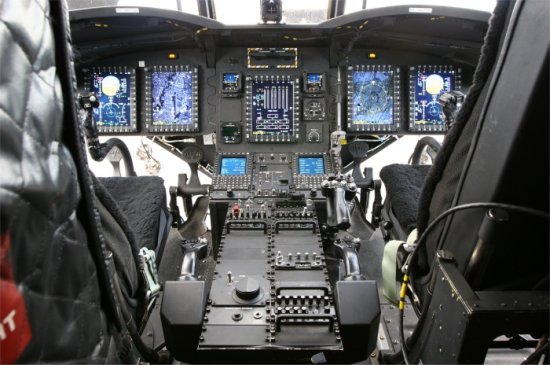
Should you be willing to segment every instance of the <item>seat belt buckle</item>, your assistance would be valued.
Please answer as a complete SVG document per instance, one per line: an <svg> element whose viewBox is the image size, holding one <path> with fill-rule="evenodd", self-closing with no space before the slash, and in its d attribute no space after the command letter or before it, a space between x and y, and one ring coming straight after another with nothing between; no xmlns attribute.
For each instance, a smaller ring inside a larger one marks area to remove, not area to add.
<svg viewBox="0 0 550 365"><path fill-rule="evenodd" d="M161 287L159 283L157 271L156 264L155 265L156 257L155 252L144 247L140 249L139 253L140 265L140 270L145 282L146 288L146 298L148 299L156 295L160 291Z"/></svg>

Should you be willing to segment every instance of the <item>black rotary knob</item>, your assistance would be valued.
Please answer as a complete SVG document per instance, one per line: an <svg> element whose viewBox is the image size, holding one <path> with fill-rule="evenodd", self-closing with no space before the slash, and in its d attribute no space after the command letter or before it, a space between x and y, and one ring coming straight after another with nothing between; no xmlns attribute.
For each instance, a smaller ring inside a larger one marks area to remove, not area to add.
<svg viewBox="0 0 550 365"><path fill-rule="evenodd" d="M240 299L249 301L255 299L259 295L260 291L260 286L257 280L253 278L248 278L248 277L240 280L237 284L235 289L237 295Z"/></svg>

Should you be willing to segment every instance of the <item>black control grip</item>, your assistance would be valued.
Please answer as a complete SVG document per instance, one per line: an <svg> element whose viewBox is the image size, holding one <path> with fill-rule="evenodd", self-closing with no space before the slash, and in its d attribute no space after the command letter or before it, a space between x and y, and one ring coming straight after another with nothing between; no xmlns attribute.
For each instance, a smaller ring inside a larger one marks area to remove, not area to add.
<svg viewBox="0 0 550 365"><path fill-rule="evenodd" d="M190 197L194 195L207 195L208 193L208 185L200 185L196 186L188 185L178 186L178 192L182 194L184 196Z"/></svg>
<svg viewBox="0 0 550 365"><path fill-rule="evenodd" d="M331 214L328 215L327 222L329 226L336 227L340 229L346 229L351 226L350 219L350 214L345 197L346 192L343 186L338 186L340 187L335 188L331 199L327 199L327 209Z"/></svg>

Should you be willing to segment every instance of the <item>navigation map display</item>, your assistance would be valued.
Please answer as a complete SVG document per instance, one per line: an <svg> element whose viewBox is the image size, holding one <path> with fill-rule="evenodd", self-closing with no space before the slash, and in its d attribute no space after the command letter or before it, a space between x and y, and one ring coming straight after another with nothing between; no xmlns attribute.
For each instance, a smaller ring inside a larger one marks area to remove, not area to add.
<svg viewBox="0 0 550 365"><path fill-rule="evenodd" d="M460 69L455 70L452 66L421 66L417 67L411 67L410 72L410 129L422 131L445 130L445 120L439 102L439 97L444 93L460 88Z"/></svg>
<svg viewBox="0 0 550 365"><path fill-rule="evenodd" d="M149 117L148 130L155 132L180 132L193 131L197 130L197 109L196 96L197 92L196 83L196 69L189 67L175 67L154 67L148 78L146 83L148 87L148 96L147 105Z"/></svg>
<svg viewBox="0 0 550 365"><path fill-rule="evenodd" d="M388 66L362 66L361 68L351 69L348 75L348 130L353 131L389 131L397 129L399 118L399 84L398 71L392 67Z"/></svg>
<svg viewBox="0 0 550 365"><path fill-rule="evenodd" d="M153 72L151 77L152 79L152 108L153 112L152 121L153 125L187 125L192 123L192 72Z"/></svg>
<svg viewBox="0 0 550 365"><path fill-rule="evenodd" d="M93 119L97 127L99 132L105 132L109 133L120 132L129 132L136 131L135 110L135 70L124 67L104 67L92 69L86 84L88 90L95 93L99 101L99 107L93 109Z"/></svg>

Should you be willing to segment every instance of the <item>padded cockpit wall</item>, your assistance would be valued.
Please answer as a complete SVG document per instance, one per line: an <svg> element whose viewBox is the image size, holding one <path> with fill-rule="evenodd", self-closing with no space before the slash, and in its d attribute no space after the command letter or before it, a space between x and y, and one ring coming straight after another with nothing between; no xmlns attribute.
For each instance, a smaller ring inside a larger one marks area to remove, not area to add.
<svg viewBox="0 0 550 365"><path fill-rule="evenodd" d="M549 98L548 55L550 33L547 16L543 13L549 9L544 2L523 1L517 27L512 30L510 46L484 118L483 124L478 132L475 148L471 151L455 200L455 205L479 201L492 201L532 208L549 212L549 116L548 102ZM548 288L549 258L549 220L509 211L510 218L503 231L501 241L490 243L499 245L485 270L488 274L473 289L526 290ZM460 236L467 226L472 227L473 220L478 219L485 212L470 212L454 217L443 237L449 250L459 252L460 241L475 241L477 232L471 230L469 236ZM460 269L466 269L473 251L461 250L458 259ZM541 29L534 35L532 29ZM539 286L546 279L546 285Z"/></svg>
<svg viewBox="0 0 550 365"><path fill-rule="evenodd" d="M0 2L0 109L0 193L2 266L0 281L2 319L6 325L4 312L14 320L14 326L2 338L0 350L0 363L25 362L76 362L91 363L116 361L106 357L111 342L105 313L102 309L96 266L88 248L88 239L77 213L82 191L77 178L75 163L64 138L64 108L67 102L57 73L63 68L56 62L54 33L51 24L50 3L46 0L21 1L7 0Z"/></svg>
<svg viewBox="0 0 550 365"><path fill-rule="evenodd" d="M505 30L501 31L493 18L480 61L485 68L476 70L476 79L492 72L475 105L465 105L459 116L466 125L463 131L450 130L446 143L436 159L434 168L428 177L419 210L419 231L424 230L429 222L452 206L476 202L495 202L512 204L548 211L548 92L548 31L533 33L533 29L549 30L543 2L503 2L499 3L496 12L507 12ZM498 246L485 271L485 277L477 282L473 289L531 289L548 274L548 222L525 215L510 213L510 220L502 239L490 243ZM478 235L478 231L486 209L476 209L457 213L430 233L426 242L426 250L420 254L418 273L426 274L438 246L453 253L462 272L467 269ZM520 8L519 27L510 26L517 15ZM507 51L501 69L499 52ZM497 61L491 71L491 57ZM521 282L515 279L519 277L526 278ZM473 95L474 86L470 91L469 98ZM507 37L511 40L508 50Z"/></svg>

